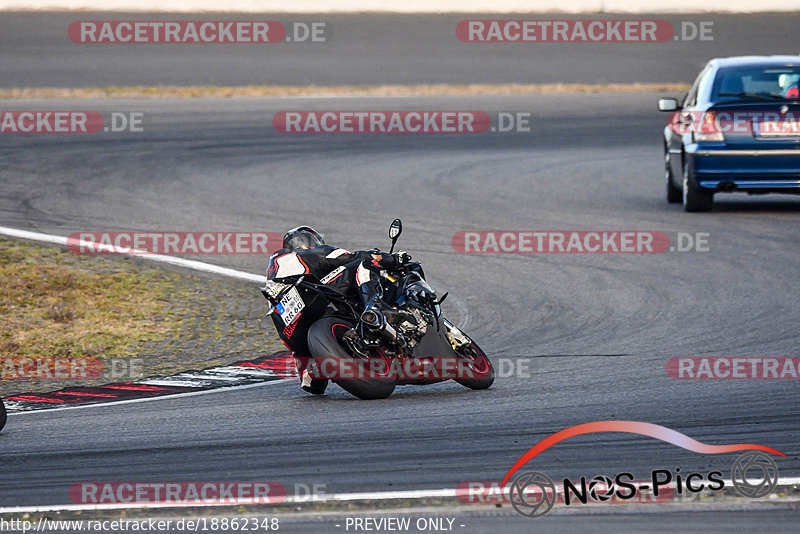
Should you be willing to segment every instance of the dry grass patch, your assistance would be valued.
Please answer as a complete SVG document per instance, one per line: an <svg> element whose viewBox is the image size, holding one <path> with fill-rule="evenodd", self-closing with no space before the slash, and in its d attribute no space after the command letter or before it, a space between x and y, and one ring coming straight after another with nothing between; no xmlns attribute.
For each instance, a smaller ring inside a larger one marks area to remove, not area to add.
<svg viewBox="0 0 800 534"><path fill-rule="evenodd" d="M133 98L221 98L254 97L319 96L456 96L530 94L566 94L612 92L662 92L671 93L688 91L689 86L685 84L667 83L557 84L437 84L358 86L240 86L236 87L214 86L193 86L189 87L169 86L144 86L89 88L22 88L0 89L0 99L53 99L87 98L96 99Z"/></svg>
<svg viewBox="0 0 800 534"><path fill-rule="evenodd" d="M54 248L0 239L0 314L3 318L3 327L0 331L0 349L2 356L35 357L81 357L92 356L101 358L133 355L138 344L160 338L180 326L180 321L171 314L165 312L165 305L171 293L172 273L134 269L122 262L117 265L100 258L79 258Z"/></svg>

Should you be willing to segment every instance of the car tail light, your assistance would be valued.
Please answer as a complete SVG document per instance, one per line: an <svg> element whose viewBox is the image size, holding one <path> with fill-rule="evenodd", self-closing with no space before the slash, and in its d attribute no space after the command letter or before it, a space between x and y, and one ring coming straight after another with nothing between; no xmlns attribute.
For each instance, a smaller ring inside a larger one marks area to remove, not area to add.
<svg viewBox="0 0 800 534"><path fill-rule="evenodd" d="M696 128L695 137L696 141L723 141L724 137L717 122L717 114L713 111L707 111L702 115L699 126Z"/></svg>

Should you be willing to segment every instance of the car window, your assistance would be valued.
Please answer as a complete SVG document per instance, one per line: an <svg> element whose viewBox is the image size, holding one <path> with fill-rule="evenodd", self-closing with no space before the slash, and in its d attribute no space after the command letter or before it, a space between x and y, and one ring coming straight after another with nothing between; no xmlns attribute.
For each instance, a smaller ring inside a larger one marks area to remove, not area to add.
<svg viewBox="0 0 800 534"><path fill-rule="evenodd" d="M701 82L708 72L711 67L707 65L698 75L693 84L690 90L686 96L683 103L683 108L692 107L696 105L698 89Z"/></svg>
<svg viewBox="0 0 800 534"><path fill-rule="evenodd" d="M757 67L741 67L720 69L715 79L712 91L712 100L728 100L740 98L731 95L746 93L752 95L769 95L787 98L797 98L798 86L800 79L800 66L759 66Z"/></svg>

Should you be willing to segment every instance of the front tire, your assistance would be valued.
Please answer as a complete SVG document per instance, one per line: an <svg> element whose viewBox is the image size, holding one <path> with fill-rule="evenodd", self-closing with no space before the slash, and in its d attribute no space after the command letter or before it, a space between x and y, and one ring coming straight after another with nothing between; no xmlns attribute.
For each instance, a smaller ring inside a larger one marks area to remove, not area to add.
<svg viewBox="0 0 800 534"><path fill-rule="evenodd" d="M389 377L376 379L355 377L368 376L375 371L369 360L353 355L342 340L342 335L354 326L350 321L329 317L325 317L315 322L310 328L307 335L309 349L317 366L324 378L328 378L353 395L363 400L383 399L389 397L395 389L396 378ZM347 378L340 377L350 372Z"/></svg>
<svg viewBox="0 0 800 534"><path fill-rule="evenodd" d="M686 212L706 212L711 211L713 203L713 193L697 189L693 172L688 162L684 162L683 167L683 180L682 195L683 205Z"/></svg>
<svg viewBox="0 0 800 534"><path fill-rule="evenodd" d="M470 344L459 347L456 351L459 361L459 376L464 375L464 377L455 379L456 382L468 388L475 390L480 390L489 388L493 383L495 377L495 373L491 362L479 346L473 340Z"/></svg>
<svg viewBox="0 0 800 534"><path fill-rule="evenodd" d="M7 421L7 413L4 405L2 399L0 399L0 429L1 431L4 427Z"/></svg>

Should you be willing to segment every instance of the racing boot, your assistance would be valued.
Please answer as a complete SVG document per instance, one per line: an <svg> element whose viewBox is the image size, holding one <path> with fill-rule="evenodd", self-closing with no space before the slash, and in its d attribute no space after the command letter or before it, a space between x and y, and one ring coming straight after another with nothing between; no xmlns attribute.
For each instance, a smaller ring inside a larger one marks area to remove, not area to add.
<svg viewBox="0 0 800 534"><path fill-rule="evenodd" d="M318 395L324 394L328 384L328 380L321 378L314 378L316 371L316 367L313 358L307 357L295 356L295 365L301 380L301 389L311 394Z"/></svg>

